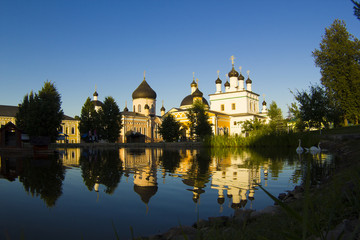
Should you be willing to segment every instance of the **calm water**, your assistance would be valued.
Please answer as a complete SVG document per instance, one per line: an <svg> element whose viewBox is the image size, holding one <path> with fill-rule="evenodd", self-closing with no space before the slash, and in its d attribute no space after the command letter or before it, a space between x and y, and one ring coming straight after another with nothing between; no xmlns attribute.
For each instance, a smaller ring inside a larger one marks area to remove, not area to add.
<svg viewBox="0 0 360 240"><path fill-rule="evenodd" d="M298 155L291 152L277 151L271 154L265 151L257 152L250 150L195 150L129 149L110 150L98 149L58 149L61 154L52 156L21 157L1 155L0 190L0 239L19 239L23 236L27 239L115 239L115 230L123 240L131 237L130 226L136 236L157 234L177 225L191 225L199 218L205 219L211 216L233 215L235 208L255 209L259 210L274 203L255 185L260 184L276 196L280 193L291 189L302 182L306 162L310 162L312 167L311 175L314 183L322 176L328 174L333 168L333 161L331 156L324 154L313 156L309 154Z"/></svg>

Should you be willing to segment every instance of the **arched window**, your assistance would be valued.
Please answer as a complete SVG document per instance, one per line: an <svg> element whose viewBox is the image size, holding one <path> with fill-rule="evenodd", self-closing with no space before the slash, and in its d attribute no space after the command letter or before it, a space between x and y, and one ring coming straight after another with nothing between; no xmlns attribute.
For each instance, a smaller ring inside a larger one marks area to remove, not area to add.
<svg viewBox="0 0 360 240"><path fill-rule="evenodd" d="M139 103L138 108L138 112L141 112L141 105Z"/></svg>
<svg viewBox="0 0 360 240"><path fill-rule="evenodd" d="M133 107L133 112L135 112L136 108L135 109L135 104Z"/></svg>
<svg viewBox="0 0 360 240"><path fill-rule="evenodd" d="M76 128L72 127L71 132L73 134L75 134L75 129Z"/></svg>

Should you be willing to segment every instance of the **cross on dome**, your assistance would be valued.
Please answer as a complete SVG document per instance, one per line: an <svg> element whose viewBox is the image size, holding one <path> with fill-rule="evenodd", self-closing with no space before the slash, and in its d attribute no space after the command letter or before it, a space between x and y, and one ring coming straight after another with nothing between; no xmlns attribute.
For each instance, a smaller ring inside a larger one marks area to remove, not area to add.
<svg viewBox="0 0 360 240"><path fill-rule="evenodd" d="M234 65L234 61L235 57L232 55L230 59L231 59L232 63L232 65Z"/></svg>

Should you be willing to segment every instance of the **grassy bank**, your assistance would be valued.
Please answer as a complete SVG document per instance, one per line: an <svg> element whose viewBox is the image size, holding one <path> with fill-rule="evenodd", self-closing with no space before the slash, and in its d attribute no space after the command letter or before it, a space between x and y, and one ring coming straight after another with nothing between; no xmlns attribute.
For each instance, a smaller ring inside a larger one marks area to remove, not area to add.
<svg viewBox="0 0 360 240"><path fill-rule="evenodd" d="M257 147L261 148L266 147L294 147L298 146L298 141L300 138L302 142L302 146L310 146L317 145L319 141L324 140L340 138L345 135L347 136L356 134L360 134L360 126L353 126L349 127L346 127L334 129L329 129L321 131L295 132L275 132L255 131L251 133L249 137L235 136L218 136L213 136L205 141L205 145L209 147L217 147L221 148L232 147Z"/></svg>

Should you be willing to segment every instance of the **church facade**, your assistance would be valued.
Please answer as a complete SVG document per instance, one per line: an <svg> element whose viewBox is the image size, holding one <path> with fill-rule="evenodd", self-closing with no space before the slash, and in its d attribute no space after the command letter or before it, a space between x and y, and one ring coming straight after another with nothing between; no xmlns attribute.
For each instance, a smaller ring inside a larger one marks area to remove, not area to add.
<svg viewBox="0 0 360 240"><path fill-rule="evenodd" d="M234 65L234 57L232 57L232 68L227 75L228 79L224 84L224 89L222 86L222 81L219 76L219 70L218 73L218 77L215 81L215 93L209 95L209 102L203 97L203 93L198 89L198 82L193 81L190 85L191 89L191 94L185 97L182 101L179 108L171 108L167 114L171 114L182 124L184 133L189 138L189 130L187 129L188 121L186 114L188 110L196 99L202 101L206 107L209 120L212 125L213 134L218 135L222 135L226 134L233 135L243 135L242 122L249 120L259 119L264 121L268 121L266 105L265 99L262 103L262 107L261 112L259 106L259 95L252 90L252 81L249 76L249 71L246 81L243 75L235 70Z"/></svg>

